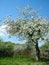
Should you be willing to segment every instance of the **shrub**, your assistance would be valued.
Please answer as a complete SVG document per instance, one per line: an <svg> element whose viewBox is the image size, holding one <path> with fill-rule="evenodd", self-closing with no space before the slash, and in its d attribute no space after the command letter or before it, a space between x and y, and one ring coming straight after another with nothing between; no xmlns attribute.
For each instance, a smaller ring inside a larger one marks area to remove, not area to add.
<svg viewBox="0 0 49 65"><path fill-rule="evenodd" d="M14 44L13 44L10 42L3 42L1 43L0 44L0 56L11 56L9 57L13 56L14 51L13 50Z"/></svg>

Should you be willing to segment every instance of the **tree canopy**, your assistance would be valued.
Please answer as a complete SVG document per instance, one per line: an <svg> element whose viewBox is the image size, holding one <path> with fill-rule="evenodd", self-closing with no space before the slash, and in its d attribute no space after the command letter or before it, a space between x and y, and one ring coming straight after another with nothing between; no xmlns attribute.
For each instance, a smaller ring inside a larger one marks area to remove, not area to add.
<svg viewBox="0 0 49 65"><path fill-rule="evenodd" d="M5 21L5 25L7 25L6 29L8 33L12 36L15 35L16 36L20 36L18 37L22 39L33 40L35 42L41 38L41 39L46 40L49 38L49 21L47 19L43 18L40 16L39 15L37 12L28 6L23 9L21 9L21 13L22 17L21 16L15 20L12 20L12 19L8 17Z"/></svg>

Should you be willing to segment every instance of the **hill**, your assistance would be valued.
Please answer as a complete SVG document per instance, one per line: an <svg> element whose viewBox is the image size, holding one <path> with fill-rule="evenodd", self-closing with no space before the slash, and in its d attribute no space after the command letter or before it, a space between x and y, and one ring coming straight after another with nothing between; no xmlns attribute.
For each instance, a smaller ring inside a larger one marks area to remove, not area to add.
<svg viewBox="0 0 49 65"><path fill-rule="evenodd" d="M40 47L41 50L45 50L49 49L49 43L45 43L44 45Z"/></svg>

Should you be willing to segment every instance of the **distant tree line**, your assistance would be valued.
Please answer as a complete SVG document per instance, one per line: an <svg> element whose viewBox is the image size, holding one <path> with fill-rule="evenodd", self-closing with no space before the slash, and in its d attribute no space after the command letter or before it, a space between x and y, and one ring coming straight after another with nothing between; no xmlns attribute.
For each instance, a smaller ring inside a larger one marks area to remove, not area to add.
<svg viewBox="0 0 49 65"><path fill-rule="evenodd" d="M17 44L9 42L4 42L0 40L0 57L14 57L18 55L29 57L31 57L32 52L33 48L29 46L29 44L28 43L24 44Z"/></svg>

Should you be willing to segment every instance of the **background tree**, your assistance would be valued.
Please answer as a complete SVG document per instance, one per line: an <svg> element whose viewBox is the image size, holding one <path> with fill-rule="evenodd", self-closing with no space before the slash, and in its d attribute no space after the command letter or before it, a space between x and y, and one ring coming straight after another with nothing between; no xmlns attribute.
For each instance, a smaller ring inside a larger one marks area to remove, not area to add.
<svg viewBox="0 0 49 65"><path fill-rule="evenodd" d="M7 25L6 29L9 35L12 36L18 36L21 40L26 39L28 42L29 40L31 44L32 42L34 46L35 46L36 52L36 60L39 60L40 56L40 51L38 45L39 38L40 39L45 40L46 41L49 37L49 24L48 20L44 19L40 16L39 15L38 13L29 6L25 7L24 9L20 9L21 15L18 19L17 17L17 20L12 20L9 16L5 21L5 25Z"/></svg>

